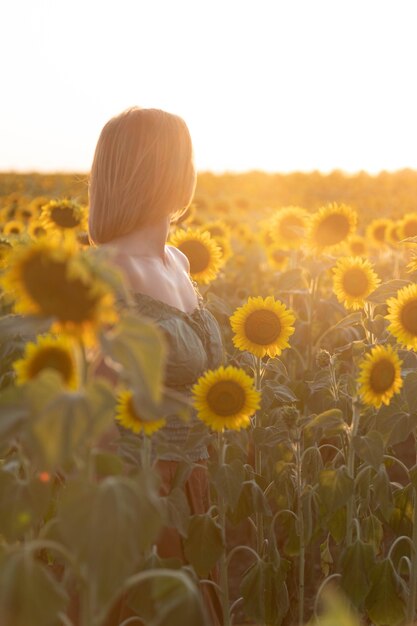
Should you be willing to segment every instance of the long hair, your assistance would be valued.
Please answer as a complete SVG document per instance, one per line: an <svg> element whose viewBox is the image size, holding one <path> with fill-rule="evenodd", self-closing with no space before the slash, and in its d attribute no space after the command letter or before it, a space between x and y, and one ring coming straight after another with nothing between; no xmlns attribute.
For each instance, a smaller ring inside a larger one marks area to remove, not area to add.
<svg viewBox="0 0 417 626"><path fill-rule="evenodd" d="M185 122L178 116L156 109L144 109L136 107L127 110L109 120L102 130L96 148L90 175L90 186L89 235L93 243L104 243L138 229L144 224L169 216L173 219L179 217L191 203L195 187L195 173L191 138Z"/></svg>

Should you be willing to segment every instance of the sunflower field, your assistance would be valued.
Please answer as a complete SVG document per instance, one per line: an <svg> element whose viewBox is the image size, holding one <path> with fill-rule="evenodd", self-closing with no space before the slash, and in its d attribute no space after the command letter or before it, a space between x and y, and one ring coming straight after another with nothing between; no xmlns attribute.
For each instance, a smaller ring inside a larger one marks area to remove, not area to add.
<svg viewBox="0 0 417 626"><path fill-rule="evenodd" d="M215 596L224 625L367 624L390 626L413 624L417 619L417 173L406 170L392 174L344 176L341 172L279 175L256 172L241 175L201 173L193 205L172 228L169 241L189 258L191 276L222 330L224 365L206 372L194 385L191 403L164 385L167 345L158 326L135 312L123 278L102 250L88 245L88 180L80 175L0 174L0 626L102 626L144 624L154 626L211 626L202 592ZM154 462L159 452L158 434L173 414L186 421L193 410L198 418L189 435L189 446L208 445L211 504L205 513L191 514L185 484L193 466L182 449L171 492L162 494ZM177 530L183 544L184 560L161 557L157 548L158 533L167 527Z"/></svg>

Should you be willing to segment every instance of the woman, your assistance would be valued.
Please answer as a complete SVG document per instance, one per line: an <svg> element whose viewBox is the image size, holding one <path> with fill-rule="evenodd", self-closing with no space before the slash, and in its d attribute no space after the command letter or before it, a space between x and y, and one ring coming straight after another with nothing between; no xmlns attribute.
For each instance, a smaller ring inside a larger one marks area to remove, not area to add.
<svg viewBox="0 0 417 626"><path fill-rule="evenodd" d="M111 255L124 274L138 312L154 320L163 331L168 343L168 357L165 375L165 384L186 397L190 396L192 386L205 370L218 367L222 360L222 348L219 330L215 319L205 307L190 278L188 258L177 249L166 244L171 222L183 214L191 202L195 190L196 178L191 140L187 126L180 117L155 109L143 109L134 107L113 118L104 126L98 141L91 171L89 227L90 237L93 243L111 251ZM168 445L156 465L162 477L161 494L168 494L178 463L179 451L183 449L195 416L189 424L175 416L169 416L166 427L162 429L161 436ZM208 507L208 481L203 466L208 456L206 446L198 445L188 451L188 460L199 463L200 467L193 470L186 484L186 491L192 513L204 513ZM158 544L159 554L164 557L175 556L185 561L180 536L172 530L166 528ZM207 607L213 624L219 624L217 603L205 585L203 591Z"/></svg>

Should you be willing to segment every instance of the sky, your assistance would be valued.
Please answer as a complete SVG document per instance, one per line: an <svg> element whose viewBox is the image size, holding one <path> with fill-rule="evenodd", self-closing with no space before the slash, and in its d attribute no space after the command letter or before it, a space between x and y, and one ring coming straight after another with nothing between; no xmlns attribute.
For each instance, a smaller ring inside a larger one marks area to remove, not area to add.
<svg viewBox="0 0 417 626"><path fill-rule="evenodd" d="M352 174L363 169L371 173L417 167L417 102L416 75L417 53L417 0L116 0L10 0L0 4L1 25L0 170L33 171L89 171L100 130L109 118L132 105L160 108L183 116L193 137L197 168L214 172L260 170L281 172L341 169Z"/></svg>

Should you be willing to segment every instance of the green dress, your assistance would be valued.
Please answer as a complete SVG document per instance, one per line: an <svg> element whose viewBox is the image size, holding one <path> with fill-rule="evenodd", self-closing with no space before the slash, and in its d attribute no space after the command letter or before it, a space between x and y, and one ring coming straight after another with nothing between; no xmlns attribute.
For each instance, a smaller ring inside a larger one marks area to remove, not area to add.
<svg viewBox="0 0 417 626"><path fill-rule="evenodd" d="M223 349L221 336L218 324L212 313L205 307L202 297L198 293L198 305L190 315L175 307L148 295L136 292L132 294L134 302L134 309L143 316L152 319L162 331L167 341L168 351L164 380L166 386L191 398L191 388L205 371L219 367L223 361ZM164 460L179 460L185 457L191 461L208 458L207 447L200 442L190 447L189 441L190 433L200 426L194 409L188 422L174 415L167 416L167 424L155 437L155 446L162 443L164 451L157 457Z"/></svg>

